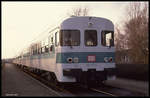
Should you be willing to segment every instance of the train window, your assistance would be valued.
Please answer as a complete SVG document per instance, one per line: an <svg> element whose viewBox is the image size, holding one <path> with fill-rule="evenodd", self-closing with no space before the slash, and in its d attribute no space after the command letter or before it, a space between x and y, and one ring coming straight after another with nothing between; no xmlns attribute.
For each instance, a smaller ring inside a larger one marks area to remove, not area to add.
<svg viewBox="0 0 150 98"><path fill-rule="evenodd" d="M40 53L42 53L42 48L40 48Z"/></svg>
<svg viewBox="0 0 150 98"><path fill-rule="evenodd" d="M50 48L50 52L54 51L54 45L51 45Z"/></svg>
<svg viewBox="0 0 150 98"><path fill-rule="evenodd" d="M58 46L59 44L59 33L57 31L55 34L55 46Z"/></svg>
<svg viewBox="0 0 150 98"><path fill-rule="evenodd" d="M97 46L97 31L95 30L85 30L84 34L85 38L85 45L88 46Z"/></svg>
<svg viewBox="0 0 150 98"><path fill-rule="evenodd" d="M33 55L35 55L35 50L33 50Z"/></svg>
<svg viewBox="0 0 150 98"><path fill-rule="evenodd" d="M34 52L34 54L37 54L37 49L35 49Z"/></svg>
<svg viewBox="0 0 150 98"><path fill-rule="evenodd" d="M51 43L53 43L53 37L51 37Z"/></svg>
<svg viewBox="0 0 150 98"><path fill-rule="evenodd" d="M105 46L114 46L114 32L112 31L102 31L101 36L101 40L102 38L101 43L104 47Z"/></svg>
<svg viewBox="0 0 150 98"><path fill-rule="evenodd" d="M49 52L49 47L47 46L49 45L45 46L45 52Z"/></svg>
<svg viewBox="0 0 150 98"><path fill-rule="evenodd" d="M63 46L79 46L80 44L80 31L78 30L61 30L60 33L60 45Z"/></svg>
<svg viewBox="0 0 150 98"><path fill-rule="evenodd" d="M42 53L46 52L45 51L45 47L42 47Z"/></svg>
<svg viewBox="0 0 150 98"><path fill-rule="evenodd" d="M40 48L38 48L38 54L40 54Z"/></svg>

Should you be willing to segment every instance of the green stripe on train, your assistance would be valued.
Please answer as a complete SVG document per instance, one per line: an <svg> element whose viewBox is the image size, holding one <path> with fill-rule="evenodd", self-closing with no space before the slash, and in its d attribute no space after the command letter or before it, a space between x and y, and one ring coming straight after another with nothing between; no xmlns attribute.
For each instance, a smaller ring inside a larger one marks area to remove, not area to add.
<svg viewBox="0 0 150 98"><path fill-rule="evenodd" d="M104 57L112 57L112 61L114 64L115 60L114 62L115 54L114 52L69 52L71 53L68 52L66 53L57 53L56 58L56 63L67 63L67 58L70 57L72 58L77 57L79 58L79 63L89 63L87 59L87 56L90 55L95 55L96 56L96 60L95 63L104 63Z"/></svg>
<svg viewBox="0 0 150 98"><path fill-rule="evenodd" d="M70 57L72 58L77 57L79 58L79 63L89 63L87 60L87 56L90 55L94 55L96 56L96 60L95 63L104 63L104 57L112 57L113 60L112 61L114 64L115 54L114 52L68 52L66 53L57 53L56 56L56 63L67 63L67 58ZM31 56L26 58L27 59L33 60L34 59L39 59L46 58L44 59L50 58L50 59L55 57L55 53L43 53L45 54L40 54Z"/></svg>

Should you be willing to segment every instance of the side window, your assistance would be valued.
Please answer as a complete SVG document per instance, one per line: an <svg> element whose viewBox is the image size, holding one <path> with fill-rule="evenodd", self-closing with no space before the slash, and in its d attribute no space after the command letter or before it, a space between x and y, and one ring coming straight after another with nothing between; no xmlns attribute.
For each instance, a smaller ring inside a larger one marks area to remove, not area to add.
<svg viewBox="0 0 150 98"><path fill-rule="evenodd" d="M57 46L57 37L58 33L56 31L55 36L55 46Z"/></svg>
<svg viewBox="0 0 150 98"><path fill-rule="evenodd" d="M104 46L111 46L109 45L114 46L114 32L112 31L102 31L101 34L101 44Z"/></svg>
<svg viewBox="0 0 150 98"><path fill-rule="evenodd" d="M59 44L59 34L58 30L55 34L55 46L58 46Z"/></svg>
<svg viewBox="0 0 150 98"><path fill-rule="evenodd" d="M38 49L38 54L40 54L40 50L41 51L39 47Z"/></svg>
<svg viewBox="0 0 150 98"><path fill-rule="evenodd" d="M53 37L51 37L51 42L53 45Z"/></svg>
<svg viewBox="0 0 150 98"><path fill-rule="evenodd" d="M46 52L45 51L45 47L42 47L42 53Z"/></svg>
<svg viewBox="0 0 150 98"><path fill-rule="evenodd" d="M51 35L50 37L49 35L48 40L49 46L51 43Z"/></svg>
<svg viewBox="0 0 150 98"><path fill-rule="evenodd" d="M49 49L50 52L54 52L55 48L54 45L51 45Z"/></svg>
<svg viewBox="0 0 150 98"><path fill-rule="evenodd" d="M45 52L49 52L49 47L47 46L49 45L45 46Z"/></svg>
<svg viewBox="0 0 150 98"><path fill-rule="evenodd" d="M84 34L85 38L85 45L88 46L97 46L97 31L95 30L85 30Z"/></svg>

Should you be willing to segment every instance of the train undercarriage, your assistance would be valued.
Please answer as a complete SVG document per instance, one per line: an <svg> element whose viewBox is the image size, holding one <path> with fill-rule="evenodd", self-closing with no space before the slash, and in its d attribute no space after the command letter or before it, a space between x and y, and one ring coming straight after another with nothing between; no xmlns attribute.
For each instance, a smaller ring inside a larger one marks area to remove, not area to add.
<svg viewBox="0 0 150 98"><path fill-rule="evenodd" d="M63 74L64 76L75 77L76 81L76 83L78 83L88 86L88 87L100 85L103 85L103 81L107 80L108 77L115 76L116 74L116 69L114 68L105 68L104 71L96 71L96 69L90 69L87 71L83 71L80 69L72 69L69 71L63 70ZM51 82L57 85L65 85L72 84L74 83L64 82L62 83L58 81L54 73L53 72L49 72L47 71L34 68L28 67L23 65L19 65L17 64L18 67L22 69L27 70L34 73L39 75L40 76L44 78L50 82Z"/></svg>
<svg viewBox="0 0 150 98"><path fill-rule="evenodd" d="M91 86L95 86L103 83L103 81L107 80L109 76L110 77L115 76L116 74L116 69L114 68L107 68L105 69L103 70L105 71L96 71L96 69L90 69L87 71L83 71L80 69L72 69L69 71L63 70L63 74L64 76L68 76L75 77L76 78L76 82L81 83L85 85Z"/></svg>

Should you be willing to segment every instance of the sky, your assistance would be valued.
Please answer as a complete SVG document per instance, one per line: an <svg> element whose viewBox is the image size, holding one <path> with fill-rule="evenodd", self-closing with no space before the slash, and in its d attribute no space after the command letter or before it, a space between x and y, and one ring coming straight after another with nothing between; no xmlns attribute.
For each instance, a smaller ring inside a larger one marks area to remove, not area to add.
<svg viewBox="0 0 150 98"><path fill-rule="evenodd" d="M1 20L2 20L1 24L2 28L2 51L1 49L2 55L2 59L5 58L12 58L18 55L25 48L30 45L33 40L41 36L46 32L47 32L52 29L58 25L64 20L68 18L68 14L66 14L71 12L73 8L77 8L80 7L82 8L87 7L89 10L89 16L103 17L111 20L114 24L118 24L125 18L124 16L126 9L126 5L127 7L130 2L80 2L53 2L32 2L26 2L20 1L22 2L17 1L9 2L4 1L0 4L2 4L2 8L1 10L2 16Z"/></svg>

